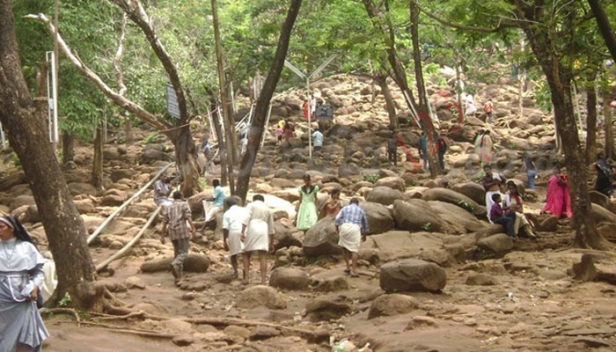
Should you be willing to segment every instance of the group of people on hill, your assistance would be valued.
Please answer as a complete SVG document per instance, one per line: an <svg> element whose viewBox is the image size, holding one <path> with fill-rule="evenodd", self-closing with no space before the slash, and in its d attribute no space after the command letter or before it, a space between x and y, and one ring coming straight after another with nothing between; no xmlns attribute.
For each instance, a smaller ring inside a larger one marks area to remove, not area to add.
<svg viewBox="0 0 616 352"><path fill-rule="evenodd" d="M212 181L214 189L213 195L204 200L214 202L205 215L205 223L213 221L217 212L223 212L222 223L224 249L229 251L234 278L239 277L239 255L243 260L243 273L242 282L248 285L250 278L250 266L252 253L256 253L259 259L261 279L261 284L266 284L267 265L266 254L274 251L274 238L275 230L273 213L265 203L264 195L255 195L251 203L244 207L240 205L241 201L235 196L226 197L218 179ZM358 200L353 198L348 206L342 207L340 200L340 192L337 188L330 192L330 198L317 210L317 200L318 186L312 184L310 175L306 174L304 178L304 184L300 189L300 200L298 204L295 224L298 230L307 231L319 220L325 217L334 217L337 231L340 237L339 245L343 248L343 255L346 265L345 272L353 277L357 277L357 254L361 241L369 230L366 214L358 205ZM188 253L190 239L195 237L196 230L188 203L182 199L182 195L180 191L173 192L173 201L168 201L169 190L166 176L162 176L154 185L154 196L156 204L163 207L163 243L166 235L170 237L174 250L174 258L171 264L171 271L177 285L183 277L183 265Z"/></svg>
<svg viewBox="0 0 616 352"><path fill-rule="evenodd" d="M340 201L340 190L334 188L330 193L330 198L317 210L317 194L320 188L316 185L313 185L309 173L303 176L304 184L300 189L300 200L297 207L297 212L295 224L297 229L301 231L308 231L315 225L317 221L326 217L330 217L334 218L335 227L339 236L339 240L338 244L342 249L343 258L346 266L345 273L353 277L358 277L357 268L358 251L362 240L365 241L369 228L368 222L364 210L359 207L359 201L356 197L351 199L349 205L343 207Z"/></svg>
<svg viewBox="0 0 616 352"><path fill-rule="evenodd" d="M401 148L406 156L406 161L414 161L415 159L412 155L410 150L407 147L401 132L395 130L392 134L392 138L387 143L387 154L389 163L397 167L398 151L398 147ZM417 145L418 153L423 162L422 167L423 170L428 170L429 162L429 145L426 137L426 133L422 131L419 137ZM438 162L441 169L445 169L444 157L448 147L448 145L443 133L441 133L435 137L435 147L438 157Z"/></svg>

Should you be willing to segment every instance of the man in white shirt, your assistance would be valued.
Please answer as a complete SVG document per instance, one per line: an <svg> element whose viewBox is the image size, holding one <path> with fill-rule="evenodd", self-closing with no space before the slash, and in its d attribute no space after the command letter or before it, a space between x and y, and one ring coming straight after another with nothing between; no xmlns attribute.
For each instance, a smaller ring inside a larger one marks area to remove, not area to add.
<svg viewBox="0 0 616 352"><path fill-rule="evenodd" d="M320 129L317 129L313 134L312 136L313 140L313 152L316 153L321 151L324 137Z"/></svg>

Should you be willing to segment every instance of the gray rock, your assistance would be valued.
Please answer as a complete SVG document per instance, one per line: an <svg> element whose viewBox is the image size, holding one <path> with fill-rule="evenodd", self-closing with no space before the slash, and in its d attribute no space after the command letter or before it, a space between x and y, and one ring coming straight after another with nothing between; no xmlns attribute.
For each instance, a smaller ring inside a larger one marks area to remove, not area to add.
<svg viewBox="0 0 616 352"><path fill-rule="evenodd" d="M349 286L347 278L342 276L337 276L339 277L330 278L322 280L314 287L314 291L319 292L333 292L337 291L348 290Z"/></svg>
<svg viewBox="0 0 616 352"><path fill-rule="evenodd" d="M305 290L309 287L310 281L308 275L303 271L299 269L282 267L274 270L271 274L269 281L269 285L281 289L298 291Z"/></svg>
<svg viewBox="0 0 616 352"><path fill-rule="evenodd" d="M371 319L382 316L393 316L407 313L418 307L418 302L413 297L400 294L386 294L381 296L380 296L373 301L368 312L368 319Z"/></svg>
<svg viewBox="0 0 616 352"><path fill-rule="evenodd" d="M394 229L395 225L391 211L385 206L381 204L372 202L363 202L359 205L365 212L367 217L370 230L369 234L378 234L386 232Z"/></svg>
<svg viewBox="0 0 616 352"><path fill-rule="evenodd" d="M270 309L284 309L287 307L287 303L281 294L272 287L259 285L257 286L249 287L240 293L237 298L236 303L237 307L247 309L255 308L260 306L264 306Z"/></svg>
<svg viewBox="0 0 616 352"><path fill-rule="evenodd" d="M467 182L463 183L455 184L450 188L454 191L460 193L469 198L475 201L477 204L485 206L485 190L482 185L472 182Z"/></svg>
<svg viewBox="0 0 616 352"><path fill-rule="evenodd" d="M387 292L397 292L420 291L438 292L444 288L446 284L446 274L444 270L436 264L414 259L406 259L398 261L387 263L381 266L379 278L381 288Z"/></svg>
<svg viewBox="0 0 616 352"><path fill-rule="evenodd" d="M498 285L498 281L492 276L488 274L482 273L474 273L470 275L469 275L466 281L466 285L477 286L487 286Z"/></svg>
<svg viewBox="0 0 616 352"><path fill-rule="evenodd" d="M442 220L444 229L443 232L450 234L463 234L477 231L483 228L484 226L474 215L462 208L453 204L439 201L429 201L428 204L438 215Z"/></svg>
<svg viewBox="0 0 616 352"><path fill-rule="evenodd" d="M263 326L257 326L257 327L253 329L249 337L249 340L253 341L264 340L278 336L281 334L277 329L269 327Z"/></svg>
<svg viewBox="0 0 616 352"><path fill-rule="evenodd" d="M505 253L509 251L513 248L513 241L510 237L503 233L499 233L482 239L477 242L477 245L479 248L495 254L500 255Z"/></svg>
<svg viewBox="0 0 616 352"><path fill-rule="evenodd" d="M374 185L376 187L387 187L404 192L406 189L405 181L401 178L397 176L389 176L387 177L381 178L376 181Z"/></svg>
<svg viewBox="0 0 616 352"><path fill-rule="evenodd" d="M405 198L403 193L398 190L393 189L389 187L382 186L380 187L376 187L372 189L366 198L367 201L381 204L387 206L393 204L397 200L401 200Z"/></svg>
<svg viewBox="0 0 616 352"><path fill-rule="evenodd" d="M200 254L188 254L184 263L184 272L191 272L202 273L206 272L210 265L210 261L208 257ZM169 271L171 263L174 258L165 258L163 259L156 259L144 262L140 267L141 271L145 273L149 273L163 271Z"/></svg>
<svg viewBox="0 0 616 352"><path fill-rule="evenodd" d="M418 199L412 199L408 201L395 200L394 204L393 215L398 228L402 230L415 231L422 231L439 232L442 228L442 221L426 201Z"/></svg>
<svg viewBox="0 0 616 352"><path fill-rule="evenodd" d="M309 320L314 322L319 321L328 321L334 319L338 319L352 312L351 306L347 300L339 297L333 300L320 299L311 301L306 304L306 315Z"/></svg>
<svg viewBox="0 0 616 352"><path fill-rule="evenodd" d="M481 216L485 217L487 213L486 208L480 205L476 202L470 198L462 194L452 190L443 188L433 188L425 191L423 195L422 199L428 201L440 201L456 205L477 216Z"/></svg>
<svg viewBox="0 0 616 352"><path fill-rule="evenodd" d="M330 217L326 217L318 222L305 233L303 244L303 250L305 254L311 256L340 254L342 249L337 245L339 237L335 229L334 218Z"/></svg>

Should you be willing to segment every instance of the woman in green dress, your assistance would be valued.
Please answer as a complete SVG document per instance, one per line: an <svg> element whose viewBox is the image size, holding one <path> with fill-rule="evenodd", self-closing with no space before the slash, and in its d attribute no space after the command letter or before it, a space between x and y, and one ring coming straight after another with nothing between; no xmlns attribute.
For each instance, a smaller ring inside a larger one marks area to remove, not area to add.
<svg viewBox="0 0 616 352"><path fill-rule="evenodd" d="M296 226L298 230L306 231L312 227L317 221L317 209L316 204L317 194L319 189L317 185L312 185L310 175L307 174L303 177L305 185L300 188L300 202L298 206L298 212L296 218Z"/></svg>

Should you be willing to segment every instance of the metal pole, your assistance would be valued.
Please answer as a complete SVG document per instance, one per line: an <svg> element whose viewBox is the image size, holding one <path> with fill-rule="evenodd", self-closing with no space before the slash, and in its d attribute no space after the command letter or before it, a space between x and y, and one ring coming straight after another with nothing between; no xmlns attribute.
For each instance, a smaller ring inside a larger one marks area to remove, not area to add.
<svg viewBox="0 0 616 352"><path fill-rule="evenodd" d="M59 38L59 23L58 19L59 15L59 0L54 0L54 24L55 30L53 42L54 41L53 65L52 63L53 71L53 89L54 93L53 106L53 140L52 144L55 152L57 147L58 139L58 116L57 111L58 89L58 85L59 55L59 48L58 44Z"/></svg>
<svg viewBox="0 0 616 352"><path fill-rule="evenodd" d="M6 149L6 139L1 122L0 124L0 137L1 141L2 149Z"/></svg>
<svg viewBox="0 0 616 352"><path fill-rule="evenodd" d="M307 92L308 116L308 129L309 149L309 160L312 161L312 143L311 122L311 106L310 108L311 100L310 83L310 79L308 76L306 79L307 88Z"/></svg>

